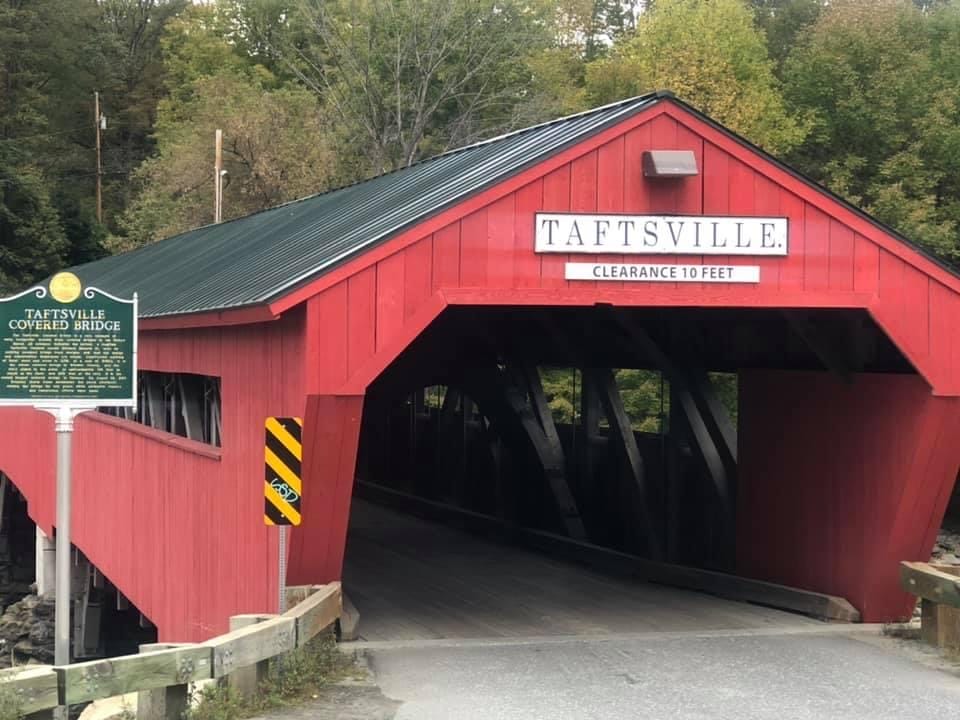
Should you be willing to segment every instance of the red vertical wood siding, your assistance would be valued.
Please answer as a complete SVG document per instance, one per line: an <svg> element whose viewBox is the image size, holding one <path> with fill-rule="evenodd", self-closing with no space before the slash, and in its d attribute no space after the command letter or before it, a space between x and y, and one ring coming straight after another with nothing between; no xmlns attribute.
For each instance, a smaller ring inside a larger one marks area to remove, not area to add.
<svg viewBox="0 0 960 720"><path fill-rule="evenodd" d="M898 590L898 563L902 560L927 560L960 464L960 445L954 441L960 431L960 398L934 397L920 377L905 375L858 375L849 386L827 373L752 371L740 373L740 438L738 477L738 572L745 575L841 596L853 602L868 622L910 617L914 600Z"/></svg>
<svg viewBox="0 0 960 720"><path fill-rule="evenodd" d="M157 627L161 641L201 640L226 630L230 614L273 611L277 592L277 531L263 525L263 419L269 415L302 415L305 407L304 374L304 313L299 310L272 324L142 334L140 345L141 369L207 374L221 377L223 450L113 418L85 415L76 421L73 455L73 541ZM49 534L55 524L54 437L52 416L28 409L1 408L0 467L27 497L30 516Z"/></svg>

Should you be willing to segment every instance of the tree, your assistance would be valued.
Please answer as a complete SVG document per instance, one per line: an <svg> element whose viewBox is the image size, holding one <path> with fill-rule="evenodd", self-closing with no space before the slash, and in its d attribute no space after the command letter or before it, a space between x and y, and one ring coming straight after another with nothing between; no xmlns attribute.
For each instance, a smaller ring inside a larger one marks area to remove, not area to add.
<svg viewBox="0 0 960 720"><path fill-rule="evenodd" d="M0 292L7 292L40 279L60 266L66 243L63 227L51 202L52 178L43 171L44 149L55 135L49 125L48 117L52 110L50 98L44 91L54 69L52 62L59 54L59 38L44 35L43 31L49 24L58 29L57 14L58 4L54 2L39 2L34 4L0 3Z"/></svg>
<svg viewBox="0 0 960 720"><path fill-rule="evenodd" d="M337 120L339 147L362 154L355 166L345 170L357 176L376 174L408 165L425 155L431 155L512 126L530 76L525 61L531 52L545 44L545 35L526 5L512 0L336 0L329 2L298 0L288 31L273 42L272 51L283 59L300 80L317 95Z"/></svg>
<svg viewBox="0 0 960 720"><path fill-rule="evenodd" d="M36 255L23 261L19 273L46 274L63 263L78 264L102 256L106 230L96 219L93 90L101 91L102 107L109 120L103 136L104 212L109 223L126 206L129 174L149 153L156 103L163 91L157 39L168 19L188 4L186 0L33 0L0 3L0 60L7 81L0 92L0 134L4 139L0 153L6 193L4 241ZM43 233L23 242L23 233ZM9 246L4 255L12 263ZM48 253L46 245L57 249Z"/></svg>
<svg viewBox="0 0 960 720"><path fill-rule="evenodd" d="M531 54L527 61L530 76L522 108L524 119L531 124L586 110L590 105L585 88L586 64L599 58L606 57L613 45L635 30L637 18L649 1L642 0L539 0L533 4L540 21L549 32L550 42L543 48Z"/></svg>
<svg viewBox="0 0 960 720"><path fill-rule="evenodd" d="M669 386L658 371L635 369L617 369L615 373L615 379L625 410L634 430L654 433L663 431L662 419L669 414ZM581 422L581 412L583 372L572 368L551 368L541 367L539 370L543 387L554 419L559 424L572 424ZM608 426L607 418L600 420L602 426Z"/></svg>
<svg viewBox="0 0 960 720"><path fill-rule="evenodd" d="M787 113L762 33L755 27L750 10L741 0L657 0L652 9L640 16L635 33L614 47L609 57L590 64L587 69L586 91L593 104L609 102L653 89L668 89L707 114L756 143L775 153L783 153L798 144L805 135L805 125Z"/></svg>
<svg viewBox="0 0 960 720"><path fill-rule="evenodd" d="M553 47L577 47L584 59L589 62L605 55L610 45L635 29L637 17L649 3L645 0L536 0L534 5L553 34Z"/></svg>
<svg viewBox="0 0 960 720"><path fill-rule="evenodd" d="M0 294L5 294L42 279L61 267L66 240L58 215L50 200L47 184L39 171L32 166L5 163L0 150Z"/></svg>
<svg viewBox="0 0 960 720"><path fill-rule="evenodd" d="M314 95L300 86L283 82L228 40L230 24L216 7L197 6L172 23L163 42L169 82L169 96L160 103L155 132L158 153L144 162L134 176L137 193L121 224L126 234L111 239L111 250L126 249L211 222L213 187L213 140L216 128L223 129L223 161L227 174L224 189L224 218L241 216L326 189L332 184L334 160L329 141L331 132Z"/></svg>
<svg viewBox="0 0 960 720"><path fill-rule="evenodd" d="M814 119L808 139L791 154L790 160L808 174L944 257L960 257L957 233L960 203L960 10L954 5L925 13L906 0L841 0L831 3L789 56L784 69L788 99L794 110Z"/></svg>
<svg viewBox="0 0 960 720"><path fill-rule="evenodd" d="M132 200L131 174L155 150L152 135L157 118L157 107L170 85L165 82L166 70L161 52L161 43L167 27L189 6L189 0L98 0L99 22L86 54L94 78L83 97L84 105L74 111L77 117L90 118L90 90L100 90L103 110L109 119L103 136L104 196L107 223L113 223Z"/></svg>
<svg viewBox="0 0 960 720"><path fill-rule="evenodd" d="M750 0L753 9L757 25L765 34L770 54L779 68L795 44L799 34L816 20L825 5L825 0Z"/></svg>

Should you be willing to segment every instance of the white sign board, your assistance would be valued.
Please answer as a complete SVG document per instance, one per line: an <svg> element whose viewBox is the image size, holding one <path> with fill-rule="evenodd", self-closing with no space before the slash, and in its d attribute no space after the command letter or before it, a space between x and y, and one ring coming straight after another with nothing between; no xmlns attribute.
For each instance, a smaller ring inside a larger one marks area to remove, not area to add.
<svg viewBox="0 0 960 720"><path fill-rule="evenodd" d="M760 266L652 264L583 263L569 262L565 264L565 278L569 280L588 280L650 282L693 282L716 283L758 283L760 279Z"/></svg>
<svg viewBox="0 0 960 720"><path fill-rule="evenodd" d="M535 220L535 252L542 253L711 255L768 256L787 256L787 218L759 217L740 217L537 213Z"/></svg>

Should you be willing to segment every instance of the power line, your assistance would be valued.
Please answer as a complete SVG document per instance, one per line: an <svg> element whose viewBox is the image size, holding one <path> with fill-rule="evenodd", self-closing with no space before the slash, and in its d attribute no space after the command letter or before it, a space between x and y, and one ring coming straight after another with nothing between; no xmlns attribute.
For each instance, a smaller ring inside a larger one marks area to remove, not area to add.
<svg viewBox="0 0 960 720"><path fill-rule="evenodd" d="M84 126L77 126L79 127L60 131L55 131L15 137L9 138L0 138L0 142L18 142L35 138L56 136L73 133L87 128Z"/></svg>
<svg viewBox="0 0 960 720"><path fill-rule="evenodd" d="M77 126L77 127L60 131L54 131L14 137L8 138L0 138L0 142L14 143L35 138L49 137L69 134L88 129L88 126ZM110 129L115 129L124 128L129 129L134 127L138 127L134 123L110 121ZM144 131L151 130L146 126L141 126Z"/></svg>

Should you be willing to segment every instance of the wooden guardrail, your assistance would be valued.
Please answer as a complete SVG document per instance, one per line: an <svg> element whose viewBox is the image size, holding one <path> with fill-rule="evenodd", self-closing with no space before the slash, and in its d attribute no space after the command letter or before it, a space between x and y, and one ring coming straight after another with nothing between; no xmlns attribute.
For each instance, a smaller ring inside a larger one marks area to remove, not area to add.
<svg viewBox="0 0 960 720"><path fill-rule="evenodd" d="M70 705L135 692L139 693L138 718L153 720L179 719L188 702L188 685L196 681L226 678L242 692L253 692L265 674L268 661L301 647L334 623L341 615L342 601L340 583L289 589L291 595L306 597L282 615L242 615L231 618L231 632L198 644L157 644L140 647L142 653L62 666L34 666L0 671L0 690L6 689L18 697L23 714L37 713L61 705Z"/></svg>
<svg viewBox="0 0 960 720"><path fill-rule="evenodd" d="M900 566L901 585L909 593L918 596L921 600L921 638L929 644L954 650L960 650L960 567L917 562L902 562Z"/></svg>

